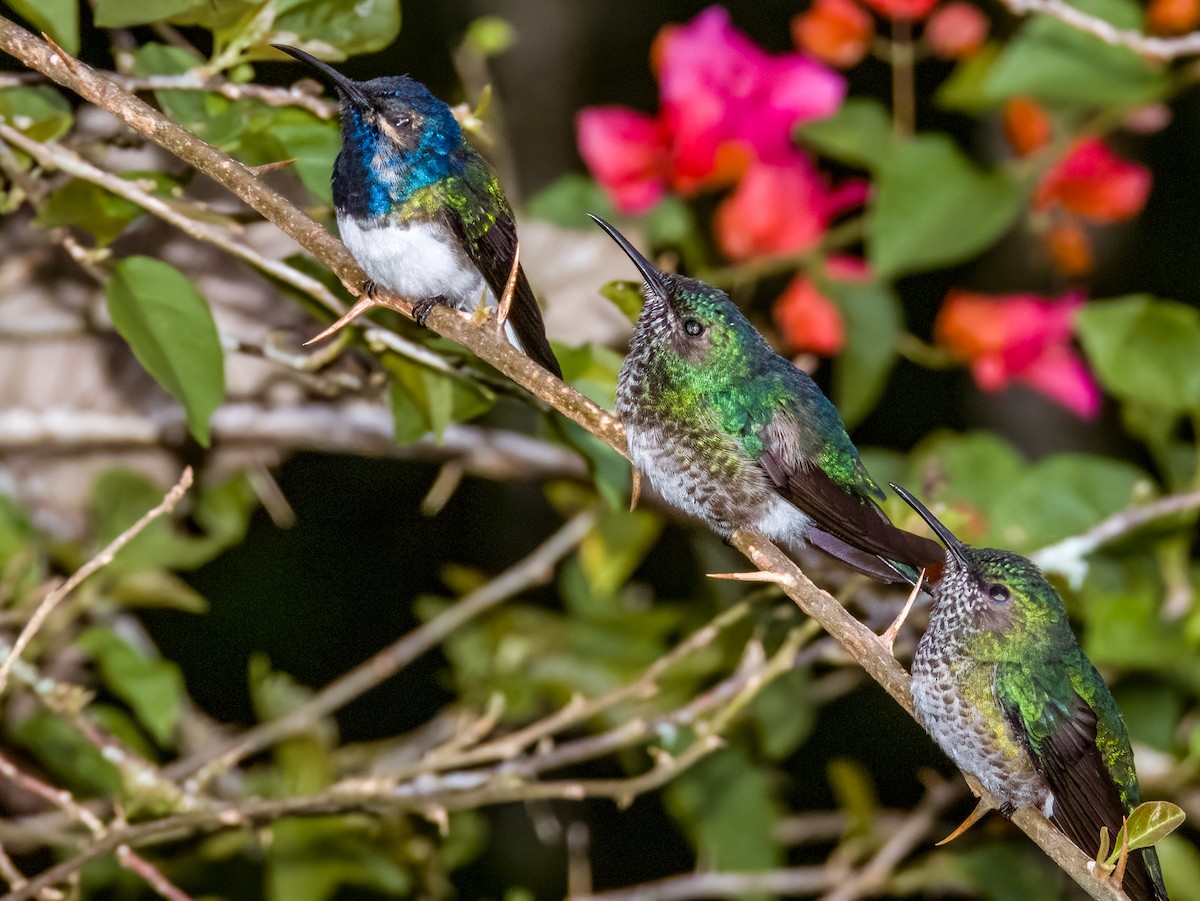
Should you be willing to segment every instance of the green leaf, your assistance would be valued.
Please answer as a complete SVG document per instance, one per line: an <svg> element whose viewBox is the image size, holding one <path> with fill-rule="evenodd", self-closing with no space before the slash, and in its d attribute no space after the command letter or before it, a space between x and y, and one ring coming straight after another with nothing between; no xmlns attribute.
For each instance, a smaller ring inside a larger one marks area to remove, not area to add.
<svg viewBox="0 0 1200 901"><path fill-rule="evenodd" d="M688 836L696 852L698 866L706 870L763 870L782 863L782 854L772 832L779 809L768 775L741 751L732 747L704 758L669 784L664 793L668 810Z"/></svg>
<svg viewBox="0 0 1200 901"><path fill-rule="evenodd" d="M102 28L122 28L170 18L198 6L197 0L96 0L94 16L95 26Z"/></svg>
<svg viewBox="0 0 1200 901"><path fill-rule="evenodd" d="M1184 811L1178 805L1165 801L1151 801L1142 803L1130 813L1122 831L1129 835L1129 851L1153 846L1182 825L1186 818ZM1114 843L1114 849L1119 851L1124 841L1119 833Z"/></svg>
<svg viewBox="0 0 1200 901"><path fill-rule="evenodd" d="M785 673L766 686L752 701L746 713L754 726L763 751L770 760L782 760L798 748L811 734L815 725L817 711L813 699L810 675L806 669L798 667Z"/></svg>
<svg viewBox="0 0 1200 901"><path fill-rule="evenodd" d="M1192 839L1177 835L1167 837L1156 849L1161 862L1165 884L1169 896L1175 901L1200 901L1200 851Z"/></svg>
<svg viewBox="0 0 1200 901"><path fill-rule="evenodd" d="M344 817L301 820L282 820L271 825L272 840L268 844L265 894L268 901L326 901L330 898L358 894L373 896L410 897L414 895L414 880L402 863L408 857L397 853L402 846L395 836L390 843L375 834L378 830L366 831L360 822ZM366 892L338 891L344 886L362 886Z"/></svg>
<svg viewBox="0 0 1200 901"><path fill-rule="evenodd" d="M157 382L184 406L190 431L199 443L207 447L209 443L209 419L223 399L225 386L224 359L219 337L207 302L184 275L169 265L149 257L136 256L123 259L114 266L107 290L107 305L116 330L130 346L138 360Z"/></svg>
<svg viewBox="0 0 1200 901"><path fill-rule="evenodd" d="M1007 230L1021 206L1021 195L1016 184L1001 170L985 173L968 160L948 137L924 134L897 148L879 169L878 194L868 218L868 247L876 273L884 279L963 262L989 247Z"/></svg>
<svg viewBox="0 0 1200 901"><path fill-rule="evenodd" d="M535 218L542 219L562 227L580 230L593 230L595 226L586 214L592 213L608 220L615 218L617 214L602 188L592 178L576 173L570 173L557 179L530 198L527 205L529 214Z"/></svg>
<svg viewBox="0 0 1200 901"><path fill-rule="evenodd" d="M656 515L639 511L631 512L615 509L605 516L580 544L579 559L591 591L595 595L612 595L626 583L653 547L662 531L662 522Z"/></svg>
<svg viewBox="0 0 1200 901"><path fill-rule="evenodd" d="M940 108L974 114L987 110L997 105L985 94L985 85L995 63L1002 51L1002 45L989 41L980 51L958 62L950 76L935 91L935 102Z"/></svg>
<svg viewBox="0 0 1200 901"><path fill-rule="evenodd" d="M43 142L58 139L70 129L72 121L71 106L57 90L49 86L40 85L0 90L0 119L37 141Z"/></svg>
<svg viewBox="0 0 1200 901"><path fill-rule="evenodd" d="M808 123L798 130L799 138L822 154L840 162L861 167L873 172L881 168L892 150L894 142L894 130L891 118L886 108L877 100L852 96L846 100L833 116Z"/></svg>
<svg viewBox="0 0 1200 901"><path fill-rule="evenodd" d="M390 394L396 442L401 445L411 443L431 433L439 440L450 423L470 420L488 411L494 402L495 396L488 388L464 377L434 370L412 360L389 353L381 358L392 379Z"/></svg>
<svg viewBox="0 0 1200 901"><path fill-rule="evenodd" d="M833 362L832 387L833 398L849 430L871 412L882 393L897 358L896 340L903 328L903 309L897 294L883 284L823 279L818 282L820 291L833 301L841 313L845 325L846 345Z"/></svg>
<svg viewBox="0 0 1200 901"><path fill-rule="evenodd" d="M86 631L78 638L78 645L91 656L98 666L105 685L119 698L126 703L161 747L171 746L172 732L181 711L184 687L183 679L178 667L172 662L148 657L137 651L110 629L97 627Z"/></svg>
<svg viewBox="0 0 1200 901"><path fill-rule="evenodd" d="M628 318L631 323L636 323L640 315L645 299L642 289L641 283L633 281L619 280L606 283L600 289L601 295L612 302Z"/></svg>
<svg viewBox="0 0 1200 901"><path fill-rule="evenodd" d="M342 0L278 0L272 33L263 45L280 42L293 45L326 60L339 61L348 57L380 51L390 46L399 34L401 23L400 0L366 0L356 3L347 3ZM271 58L276 58L276 51L270 50Z"/></svg>
<svg viewBox="0 0 1200 901"><path fill-rule="evenodd" d="M82 228L91 233L99 246L106 246L120 236L124 230L144 213L140 206L90 182L79 179L73 179L50 193L39 212L34 223L43 228L68 226ZM131 181L142 182L144 187L157 194L164 194L178 183L162 172L125 172L119 177Z"/></svg>
<svg viewBox="0 0 1200 901"><path fill-rule="evenodd" d="M1200 311L1178 302L1157 299L1146 295L1135 295L1113 300L1092 302L1080 311L1075 324L1085 352L1097 376L1108 391L1122 399L1173 411L1200 410Z"/></svg>
<svg viewBox="0 0 1200 901"><path fill-rule="evenodd" d="M113 586L110 595L113 601L123 607L171 609L183 612L202 614L208 611L208 602L183 579L168 571L155 569L130 572L121 576Z"/></svg>
<svg viewBox="0 0 1200 901"><path fill-rule="evenodd" d="M178 90L163 90L154 92L155 99L168 117L201 135L206 129L205 120L216 111L209 105L215 102L220 108L227 108L231 104L224 98L215 97L215 101L203 92ZM133 53L135 74L142 76L171 75L184 74L202 65L204 61L198 54L186 49L156 42L148 42L136 48Z"/></svg>
<svg viewBox="0 0 1200 901"><path fill-rule="evenodd" d="M517 30L508 19L494 15L485 15L474 19L469 23L463 38L463 43L475 53L484 57L495 56L505 52L515 44L518 38Z"/></svg>
<svg viewBox="0 0 1200 901"><path fill-rule="evenodd" d="M120 792L122 783L119 771L102 757L98 749L85 739L60 716L45 710L40 710L11 730L14 743L27 749L61 784L79 794L113 797Z"/></svg>
<svg viewBox="0 0 1200 901"><path fill-rule="evenodd" d="M984 97L995 104L1016 96L1028 95L1044 101L1103 105L1138 105L1152 102L1163 96L1168 84L1163 67L1146 61L1132 50L1107 43L1072 26L1047 16L1037 16L1026 22L1014 39L1009 42L989 72L983 87ZM1077 0L1074 5L1086 12L1127 28L1141 29L1141 15L1136 5L1126 0Z"/></svg>
<svg viewBox="0 0 1200 901"><path fill-rule="evenodd" d="M79 16L79 3L74 0L8 0L7 5L32 25L35 32L44 32L71 55L78 55L80 47Z"/></svg>

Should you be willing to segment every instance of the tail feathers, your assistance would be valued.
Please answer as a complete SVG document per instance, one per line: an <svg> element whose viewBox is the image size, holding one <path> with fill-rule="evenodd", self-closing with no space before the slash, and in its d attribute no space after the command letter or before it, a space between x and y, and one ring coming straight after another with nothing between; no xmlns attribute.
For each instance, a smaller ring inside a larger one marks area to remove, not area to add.
<svg viewBox="0 0 1200 901"><path fill-rule="evenodd" d="M810 543L863 574L887 583L904 583L915 585L919 576L919 571L908 565L890 560L855 547L828 533L818 529L812 529L804 536Z"/></svg>
<svg viewBox="0 0 1200 901"><path fill-rule="evenodd" d="M518 273L518 277L513 299L506 324L516 336L518 345L529 357L558 378L562 378L562 371L546 336L544 322L535 297L522 268Z"/></svg>

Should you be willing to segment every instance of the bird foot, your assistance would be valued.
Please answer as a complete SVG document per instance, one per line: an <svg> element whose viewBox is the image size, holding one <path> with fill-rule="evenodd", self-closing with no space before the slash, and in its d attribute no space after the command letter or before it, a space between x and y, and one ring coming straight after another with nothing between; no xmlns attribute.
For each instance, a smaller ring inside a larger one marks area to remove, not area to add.
<svg viewBox="0 0 1200 901"><path fill-rule="evenodd" d="M773 583L782 586L790 585L792 581L787 575L768 571L753 571L755 572L713 573L706 574L708 578L723 580L753 582Z"/></svg>
<svg viewBox="0 0 1200 901"><path fill-rule="evenodd" d="M943 839L935 843L939 847L949 843L964 833L973 825L991 810L992 806L988 801L981 798L976 807L972 812L959 826Z"/></svg>
<svg viewBox="0 0 1200 901"><path fill-rule="evenodd" d="M922 586L924 578L924 570L922 570L902 609L897 617L881 635L876 637L879 642L888 653L894 656L894 643L899 631L909 614Z"/></svg>
<svg viewBox="0 0 1200 901"><path fill-rule="evenodd" d="M330 326L317 335L304 342L304 346L310 346L327 338L337 333L367 311L378 305L376 301L370 296L363 296L352 307Z"/></svg>
<svg viewBox="0 0 1200 901"><path fill-rule="evenodd" d="M362 296L372 299L374 299L379 291L379 285L372 279L368 278L363 283L361 287L361 292Z"/></svg>
<svg viewBox="0 0 1200 901"><path fill-rule="evenodd" d="M445 298L440 295L424 298L413 304L413 316L418 325L426 327L428 318L434 307L441 303L445 303Z"/></svg>

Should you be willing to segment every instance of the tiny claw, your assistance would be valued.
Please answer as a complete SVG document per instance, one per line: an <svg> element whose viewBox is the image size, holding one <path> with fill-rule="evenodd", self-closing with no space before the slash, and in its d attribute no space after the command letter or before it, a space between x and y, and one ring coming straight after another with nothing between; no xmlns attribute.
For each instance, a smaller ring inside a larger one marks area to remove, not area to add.
<svg viewBox="0 0 1200 901"><path fill-rule="evenodd" d="M783 574L767 571L753 571L751 572L717 573L707 573L706 577L721 580L771 583L783 586L791 583L790 578Z"/></svg>
<svg viewBox="0 0 1200 901"><path fill-rule="evenodd" d="M374 299L368 296L360 298L351 308L332 324L316 336L304 342L303 346L310 346L335 334L366 312L378 305Z"/></svg>
<svg viewBox="0 0 1200 901"><path fill-rule="evenodd" d="M894 621L889 626L877 639L888 653L894 655L894 643L900 629L908 616L924 582L925 570L922 570L902 609Z"/></svg>
<svg viewBox="0 0 1200 901"><path fill-rule="evenodd" d="M991 803L981 798L973 811L959 826L943 839L934 844L939 847L946 845L961 835L965 832L992 809Z"/></svg>
<svg viewBox="0 0 1200 901"><path fill-rule="evenodd" d="M422 299L413 304L413 319L422 327L426 327L428 318L434 307L438 305L442 300L441 296L422 298Z"/></svg>

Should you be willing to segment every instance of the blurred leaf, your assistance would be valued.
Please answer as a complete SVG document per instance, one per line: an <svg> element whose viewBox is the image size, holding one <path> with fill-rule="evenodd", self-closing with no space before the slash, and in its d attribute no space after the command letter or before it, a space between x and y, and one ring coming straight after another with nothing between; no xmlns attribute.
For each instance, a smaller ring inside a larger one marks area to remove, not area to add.
<svg viewBox="0 0 1200 901"><path fill-rule="evenodd" d="M934 95L936 104L943 109L977 114L997 105L985 94L985 86L996 61L1002 52L1002 45L989 41L981 50L957 63L950 77L940 84Z"/></svg>
<svg viewBox="0 0 1200 901"><path fill-rule="evenodd" d="M966 502L983 521L964 521L960 513L954 511L938 515L948 527L966 542L974 544L985 543L992 532L987 516L1010 492L1019 479L1024 464L1016 450L1001 438L989 432L954 433L940 430L927 437L913 451L910 458L912 476L904 482L911 489L923 485L934 486L925 501Z"/></svg>
<svg viewBox="0 0 1200 901"><path fill-rule="evenodd" d="M122 28L167 19L198 5L197 0L95 0L94 23L99 28Z"/></svg>
<svg viewBox="0 0 1200 901"><path fill-rule="evenodd" d="M837 808L846 814L851 824L851 830L861 833L867 831L879 806L874 783L869 772L861 762L847 758L839 757L830 760L827 766L828 779L836 801Z"/></svg>
<svg viewBox="0 0 1200 901"><path fill-rule="evenodd" d="M1068 877L1043 855L1025 845L992 841L963 849L936 850L895 876L888 886L896 895L934 897L965 895L993 901L1029 901L1035 899L1068 897L1071 883Z"/></svg>
<svg viewBox="0 0 1200 901"><path fill-rule="evenodd" d="M174 727L181 711L184 689L182 674L173 662L148 657L132 647L110 629L95 626L81 634L77 642L95 661L105 684L112 693L126 703L160 746L170 747Z"/></svg>
<svg viewBox="0 0 1200 901"><path fill-rule="evenodd" d="M166 570L142 570L123 574L113 586L110 595L113 601L124 607L171 609L189 613L200 614L207 612L208 606L206 599L180 577Z"/></svg>
<svg viewBox="0 0 1200 901"><path fill-rule="evenodd" d="M688 836L695 850L698 868L705 870L761 870L782 864L783 855L773 836L773 828L780 811L767 773L734 746L707 756L669 783L664 791L665 803L672 816Z"/></svg>
<svg viewBox="0 0 1200 901"><path fill-rule="evenodd" d="M356 3L347 3L342 0L278 0L272 33L263 45L280 42L296 46L320 58L337 62L348 57L376 52L386 49L393 43L400 31L401 15L399 0L366 0Z"/></svg>
<svg viewBox="0 0 1200 901"><path fill-rule="evenodd" d="M214 111L209 104L215 104L225 110L231 102L214 94L211 99L202 92L179 90L162 90L154 92L155 99L168 117L199 134L206 130L205 121ZM204 61L198 54L186 49L156 42L148 42L136 48L133 53L134 73L141 76L178 75L186 73L202 65Z"/></svg>
<svg viewBox="0 0 1200 901"><path fill-rule="evenodd" d="M600 289L601 295L613 302L618 308L632 323L636 323L639 317L645 300L642 290L641 282L618 280L605 283Z"/></svg>
<svg viewBox="0 0 1200 901"><path fill-rule="evenodd" d="M81 736L61 717L48 711L40 710L11 730L12 741L28 750L64 787L79 795L116 796L121 788L121 778L117 769L103 758L98 750Z"/></svg>
<svg viewBox="0 0 1200 901"><path fill-rule="evenodd" d="M79 18L79 3L74 0L7 0L7 5L32 25L35 32L45 32L70 55L78 55L80 47Z"/></svg>
<svg viewBox="0 0 1200 901"><path fill-rule="evenodd" d="M462 42L475 53L484 57L491 57L504 53L516 43L518 36L516 28L504 17L493 15L485 15L472 20L468 25Z"/></svg>
<svg viewBox="0 0 1200 901"><path fill-rule="evenodd" d="M336 743L336 726L331 718L323 717L311 727L275 744L272 753L278 765L274 783L256 786L257 790L282 796L320 791L333 783L334 773L330 750ZM266 654L254 653L249 660L248 681L252 705L260 722L268 722L280 719L297 710L312 699L314 692L286 673L272 669Z"/></svg>
<svg viewBox="0 0 1200 901"><path fill-rule="evenodd" d="M1160 859L1166 888L1170 897L1176 901L1200 901L1200 850L1192 840L1179 835L1170 835L1156 849Z"/></svg>
<svg viewBox="0 0 1200 901"><path fill-rule="evenodd" d="M585 460L594 485L601 498L611 509L621 509L627 507L632 483L632 472L629 462L614 449L578 424L559 415L546 420L548 430L557 440L578 452ZM561 364L565 355L560 352L558 356Z"/></svg>
<svg viewBox="0 0 1200 901"><path fill-rule="evenodd" d="M903 327L903 309L897 294L884 284L822 279L818 283L820 291L834 302L843 317L846 337L845 347L833 362L832 395L849 431L872 411L883 392L897 357L895 342Z"/></svg>
<svg viewBox="0 0 1200 901"><path fill-rule="evenodd" d="M881 168L892 151L894 139L894 128L890 114L881 102L863 97L850 97L845 100L837 112L826 118L807 123L797 131L801 139L824 156L874 172Z"/></svg>
<svg viewBox="0 0 1200 901"><path fill-rule="evenodd" d="M595 595L611 595L625 584L657 541L662 529L661 520L655 515L645 512L628 512L616 509L604 516L580 545L579 558L591 590Z"/></svg>
<svg viewBox="0 0 1200 901"><path fill-rule="evenodd" d="M1166 801L1149 801L1138 805L1129 815L1124 826L1115 838L1113 844L1114 854L1119 854L1124 843L1123 832L1129 835L1129 851L1153 846L1180 827L1187 817L1181 807Z"/></svg>
<svg viewBox="0 0 1200 901"><path fill-rule="evenodd" d="M529 214L535 218L542 219L560 226L580 230L591 230L596 227L586 214L591 213L610 221L618 215L602 189L592 178L576 173L570 173L560 177L534 195L527 204Z"/></svg>
<svg viewBox="0 0 1200 901"><path fill-rule="evenodd" d="M615 404L616 380L624 358L610 349L595 345L584 345L576 348L562 348L558 354L565 381L596 403L611 409Z"/></svg>
<svg viewBox="0 0 1200 901"><path fill-rule="evenodd" d="M1089 361L1107 391L1123 399L1172 410L1200 410L1200 331L1200 311L1178 302L1157 299L1146 295L1135 295L1117 299L1090 303L1078 313L1076 326Z"/></svg>
<svg viewBox="0 0 1200 901"><path fill-rule="evenodd" d="M41 142L55 140L63 135L71 128L72 114L70 103L54 88L43 85L0 90L0 118L32 139Z"/></svg>
<svg viewBox="0 0 1200 901"><path fill-rule="evenodd" d="M1162 97L1168 84L1163 67L1145 60L1132 50L1111 44L1048 16L1037 16L1024 23L1015 38L1010 40L991 69L983 86L984 95L995 104L1017 96L1031 96L1041 100L1106 106L1147 104ZM1075 0L1074 5L1083 11L1127 28L1140 29L1142 15L1137 5L1127 0Z"/></svg>
<svg viewBox="0 0 1200 901"><path fill-rule="evenodd" d="M983 172L964 156L951 139L943 135L921 135L896 148L879 170L877 196L868 217L868 244L871 260L879 277L885 279L966 261L990 246L1007 230L1020 208L1022 198L1017 186L1003 170Z"/></svg>
<svg viewBox="0 0 1200 901"><path fill-rule="evenodd" d="M209 418L223 400L225 387L224 358L217 330L207 303L188 278L168 264L149 257L133 256L121 260L114 265L107 289L107 305L116 330L130 346L138 360L157 382L185 407L190 432L201 445L209 446Z"/></svg>
<svg viewBox="0 0 1200 901"><path fill-rule="evenodd" d="M272 901L324 901L337 895L342 886L356 886L389 896L411 896L414 886L409 871L398 861L403 859L396 848L379 848L351 818L283 819L271 825L272 840L268 843L266 897Z"/></svg>
<svg viewBox="0 0 1200 901"><path fill-rule="evenodd" d="M246 477L237 476L221 484L194 489L190 497L192 531L185 531L169 517L162 517L153 522L119 552L105 570L109 575L147 569L193 569L208 562L224 550L240 542L245 534L251 514L257 506L257 499ZM89 500L89 506L95 525L97 546L105 546L161 501L165 489L138 473L128 470L113 469L102 474L95 482Z"/></svg>
<svg viewBox="0 0 1200 901"><path fill-rule="evenodd" d="M41 207L34 223L43 228L69 226L84 229L93 235L98 246L105 246L116 240L127 227L144 213L141 207L88 181L72 179L52 192ZM166 194L178 183L164 173L150 172L124 172L119 177L131 181L142 182L156 194Z"/></svg>
<svg viewBox="0 0 1200 901"><path fill-rule="evenodd" d="M1151 484L1146 474L1131 464L1086 454L1067 453L1053 455L1025 469L1006 491L998 495L991 511L990 533L998 545L1024 551L1033 550L1085 531L1109 516L1129 506L1140 488Z"/></svg>
<svg viewBox="0 0 1200 901"><path fill-rule="evenodd" d="M409 444L431 433L440 441L447 425L472 419L488 411L496 398L488 388L465 377L440 372L393 353L383 354L382 361L392 378L390 395L397 445Z"/></svg>
<svg viewBox="0 0 1200 901"><path fill-rule="evenodd" d="M671 248L679 251L687 268L700 269L706 265L706 246L691 206L681 198L672 194L666 194L647 212L642 216L639 224L644 236L645 245L656 249Z"/></svg>
<svg viewBox="0 0 1200 901"><path fill-rule="evenodd" d="M757 733L759 742L767 758L778 761L788 757L811 735L816 721L816 707L811 693L810 675L806 669L797 667L785 673L766 686L752 701L746 713Z"/></svg>

